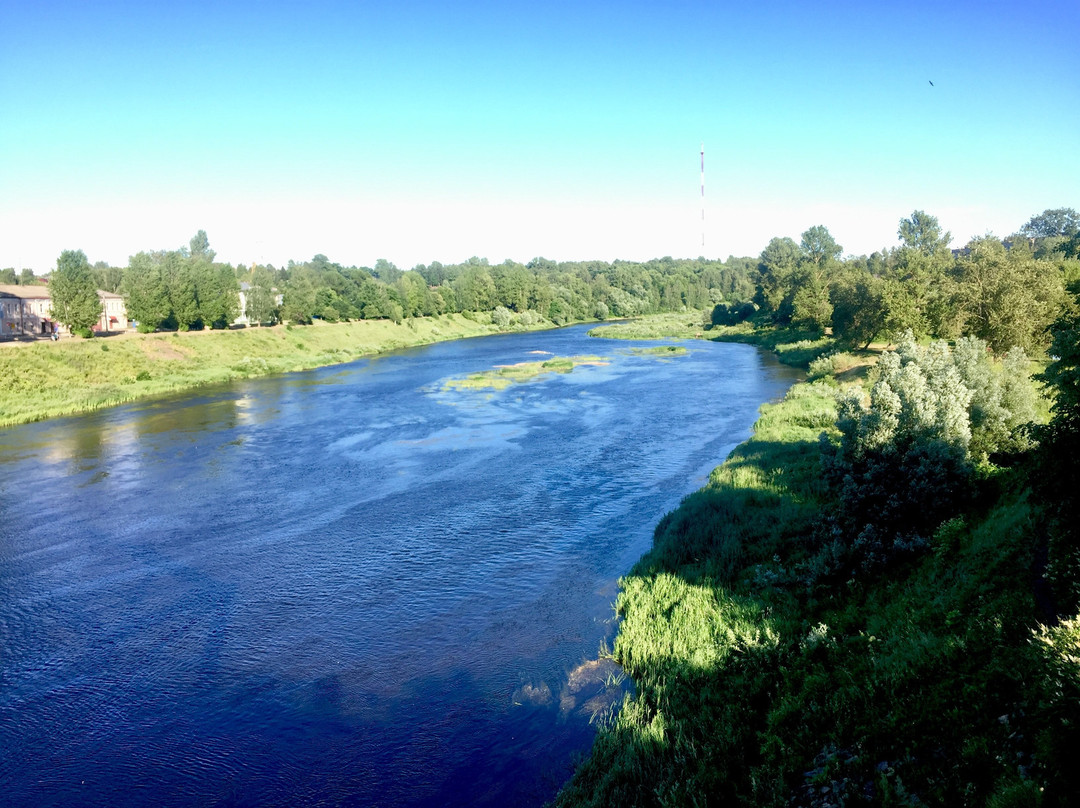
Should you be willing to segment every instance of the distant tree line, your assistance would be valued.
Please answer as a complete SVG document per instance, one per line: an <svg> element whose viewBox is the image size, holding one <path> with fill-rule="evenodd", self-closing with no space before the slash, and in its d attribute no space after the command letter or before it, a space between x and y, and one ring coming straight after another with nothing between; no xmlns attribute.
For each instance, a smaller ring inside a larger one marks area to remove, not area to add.
<svg viewBox="0 0 1080 808"><path fill-rule="evenodd" d="M219 264L203 230L184 249L133 254L126 269L97 263L90 268L98 288L123 294L130 318L143 330L225 328L239 316L242 287L247 320L253 324L371 319L401 320L412 317L481 311L500 324L544 320L560 325L575 321L615 318L686 309L707 310L713 324L734 324L750 318L817 331L828 329L843 343L858 346L911 329L917 338L955 339L962 334L973 334L999 353L1017 344L1030 352L1048 345L1048 326L1063 312L1066 285L1080 279L1080 216L1070 207L1038 213L1009 238L978 237L956 251L935 217L918 210L898 223L899 246L866 256L848 257L824 224L808 228L798 242L788 237L773 238L757 258L675 259L557 262L539 257L525 264L510 260L494 265L476 256L456 265L434 262L404 271L382 258L372 267L343 266L320 254L305 262L289 261L286 266ZM0 279L34 282L33 272L3 270Z"/></svg>
<svg viewBox="0 0 1080 808"><path fill-rule="evenodd" d="M774 238L759 257L755 303L773 322L821 330L831 326L833 335L850 345L864 345L883 335L897 335L910 327L917 337L952 339L968 333L986 341L998 354L1017 344L1030 352L1048 345L1048 327L1063 310L1067 286L1080 278L1080 217L1071 209L1058 209L1034 216L1018 233L1002 241L990 235L973 239L963 249L949 250L950 233L943 233L936 218L920 210L899 222L900 246L864 257L840 259L842 249L823 226L809 229L797 245L791 238ZM730 318L730 312L722 311L719 318Z"/></svg>

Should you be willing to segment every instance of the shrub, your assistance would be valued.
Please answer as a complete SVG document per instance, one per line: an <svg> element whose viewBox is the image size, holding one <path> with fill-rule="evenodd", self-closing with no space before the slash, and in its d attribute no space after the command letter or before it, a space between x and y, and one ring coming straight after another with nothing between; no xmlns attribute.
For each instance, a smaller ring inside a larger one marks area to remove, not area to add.
<svg viewBox="0 0 1080 808"><path fill-rule="evenodd" d="M808 378L811 380L821 379L825 377L833 375L835 371L834 354L827 354L819 357L810 361L808 368Z"/></svg>
<svg viewBox="0 0 1080 808"><path fill-rule="evenodd" d="M823 454L824 473L838 499L837 515L828 525L832 539L839 533L848 538L855 565L867 571L884 567L893 558L922 550L940 524L957 513L971 496L971 467L968 450L972 437L970 406L976 397L963 378L946 343L940 342L921 349L908 331L896 351L884 353L879 363L879 376L866 403L860 393L846 393L838 403L839 443L828 441ZM963 356L970 358L975 354L969 350Z"/></svg>

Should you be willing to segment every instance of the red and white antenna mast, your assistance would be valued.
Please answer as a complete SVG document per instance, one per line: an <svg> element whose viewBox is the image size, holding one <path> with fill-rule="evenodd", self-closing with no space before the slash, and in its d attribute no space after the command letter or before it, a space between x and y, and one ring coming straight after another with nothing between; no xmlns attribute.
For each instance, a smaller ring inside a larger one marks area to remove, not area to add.
<svg viewBox="0 0 1080 808"><path fill-rule="evenodd" d="M704 160L704 145L702 141L701 146L701 204L702 236L702 247L705 247L705 183Z"/></svg>

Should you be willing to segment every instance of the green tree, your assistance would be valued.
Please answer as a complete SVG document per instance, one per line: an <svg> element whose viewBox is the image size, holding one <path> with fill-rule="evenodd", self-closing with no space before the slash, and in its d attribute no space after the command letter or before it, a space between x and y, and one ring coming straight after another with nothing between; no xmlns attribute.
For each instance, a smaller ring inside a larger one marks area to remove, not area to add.
<svg viewBox="0 0 1080 808"><path fill-rule="evenodd" d="M107 262L99 261L94 264L92 268L97 288L106 291L114 293L119 293L123 275L123 269L118 267L112 267Z"/></svg>
<svg viewBox="0 0 1080 808"><path fill-rule="evenodd" d="M199 320L206 326L217 329L226 328L236 320L239 312L238 285L233 270L226 264L211 264L204 260L190 259L193 265L189 268L195 278L199 316Z"/></svg>
<svg viewBox="0 0 1080 808"><path fill-rule="evenodd" d="M257 267L252 271L250 285L245 294L245 314L251 324L258 325L269 322L273 322L277 319L274 289L275 280L272 272L264 267Z"/></svg>
<svg viewBox="0 0 1080 808"><path fill-rule="evenodd" d="M137 330L142 333L151 333L161 327L169 320L172 311L166 287L159 263L149 253L141 252L129 258L128 267L125 269L121 287L129 320L137 322Z"/></svg>
<svg viewBox="0 0 1080 808"><path fill-rule="evenodd" d="M18 279L14 268L5 268L0 270L0 284L14 285L18 283Z"/></svg>
<svg viewBox="0 0 1080 808"><path fill-rule="evenodd" d="M915 210L909 218L901 219L898 230L898 235L905 247L927 256L934 255L944 250L948 251L948 246L951 241L951 235L948 231L943 233L937 218L920 210Z"/></svg>
<svg viewBox="0 0 1080 808"><path fill-rule="evenodd" d="M310 324L316 311L316 288L308 274L295 273L289 280L285 288L282 309L282 318L292 323Z"/></svg>
<svg viewBox="0 0 1080 808"><path fill-rule="evenodd" d="M210 248L208 237L204 230L199 230L196 235L191 238L189 242L189 256L194 259L201 259L212 263L216 256L216 252Z"/></svg>
<svg viewBox="0 0 1080 808"><path fill-rule="evenodd" d="M773 237L759 257L758 272L757 302L765 309L773 313L775 319L781 322L786 322L790 319L796 274L800 253L799 246L789 237Z"/></svg>
<svg viewBox="0 0 1080 808"><path fill-rule="evenodd" d="M830 300L828 287L814 275L810 275L796 290L792 302L792 314L791 321L793 325L822 332L830 325L835 310Z"/></svg>
<svg viewBox="0 0 1080 808"><path fill-rule="evenodd" d="M382 258L376 260L373 272L374 276L386 284L391 284L397 280L403 272L391 262Z"/></svg>
<svg viewBox="0 0 1080 808"><path fill-rule="evenodd" d="M987 342L996 353L1003 353L1015 344L1031 353L1046 347L1047 329L1060 312L1064 297L1061 273L1025 252L1006 250L999 240L991 236L974 239L968 246L968 253L957 262L959 308L967 330Z"/></svg>
<svg viewBox="0 0 1080 808"><path fill-rule="evenodd" d="M1035 488L1047 517L1049 538L1048 576L1054 589L1059 613L1075 613L1080 604L1080 541L1077 530L1080 519L1080 312L1080 288L1074 286L1071 291L1075 299L1068 313L1059 318L1051 327L1052 340L1049 352L1054 359L1039 378L1053 394L1050 423L1036 430L1039 446L1034 472Z"/></svg>
<svg viewBox="0 0 1080 808"><path fill-rule="evenodd" d="M950 251L940 249L930 255L914 247L903 246L893 252L885 275L886 283L883 297L887 332L895 334L909 328L921 337L928 335L943 337L958 336L961 331L955 298L955 289L949 274L952 259Z"/></svg>
<svg viewBox="0 0 1080 808"><path fill-rule="evenodd" d="M36 283L37 279L32 269L25 268L20 271L18 282L21 285L33 285ZM115 291L114 289L109 291Z"/></svg>
<svg viewBox="0 0 1080 808"><path fill-rule="evenodd" d="M972 455L986 457L992 454L1007 452L1016 453L1029 450L1030 443L1022 427L1035 418L1035 398L1029 370L1029 360L1021 347L1017 346L1010 349L998 368L992 363L986 342L973 336L966 336L957 340L952 353L952 360L965 386L973 392L969 410L971 437L968 449Z"/></svg>
<svg viewBox="0 0 1080 808"><path fill-rule="evenodd" d="M811 227L802 234L800 246L805 256L816 266L822 267L833 261L838 260L843 250L833 237L825 225L817 225Z"/></svg>
<svg viewBox="0 0 1080 808"><path fill-rule="evenodd" d="M845 343L866 348L885 327L884 281L861 269L852 269L842 274L834 283L831 290L831 301L833 305L832 324L834 336Z"/></svg>
<svg viewBox="0 0 1080 808"><path fill-rule="evenodd" d="M167 325L171 325L182 331L187 331L201 326L197 285L189 262L180 251L171 251L161 254L161 271L170 306L171 320Z"/></svg>
<svg viewBox="0 0 1080 808"><path fill-rule="evenodd" d="M92 328L99 320L103 311L102 303L97 293L93 275L88 259L82 250L65 250L58 259L56 269L50 276L49 289L52 305L52 316L71 330L84 336L92 336Z"/></svg>
<svg viewBox="0 0 1080 808"><path fill-rule="evenodd" d="M1048 209L1043 212L1032 217L1021 229L1021 234L1032 239L1059 237L1070 238L1080 233L1080 215L1073 208L1060 208L1056 209Z"/></svg>

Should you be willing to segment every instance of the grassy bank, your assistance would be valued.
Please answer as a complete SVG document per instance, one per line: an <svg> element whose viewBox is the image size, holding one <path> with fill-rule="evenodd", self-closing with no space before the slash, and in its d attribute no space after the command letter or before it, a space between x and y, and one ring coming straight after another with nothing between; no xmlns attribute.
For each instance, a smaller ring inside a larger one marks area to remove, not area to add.
<svg viewBox="0 0 1080 808"><path fill-rule="evenodd" d="M788 328L762 327L749 322L734 326L714 326L707 323L707 312L692 311L658 314L629 321L602 325L590 330L589 335L606 338L634 340L672 338L679 339L701 339L752 344L772 351L782 363L805 368L811 361L835 349L835 340L817 333Z"/></svg>
<svg viewBox="0 0 1080 808"><path fill-rule="evenodd" d="M489 322L477 322L457 314L438 317L410 319L398 324L385 320L219 331L140 335L128 334L84 340L75 338L0 349L0 426L99 409L144 397L185 390L231 380L307 369L344 362L390 350L441 341L497 333L500 329Z"/></svg>
<svg viewBox="0 0 1080 808"><path fill-rule="evenodd" d="M823 480L821 433L836 434L836 387L865 380L865 358L842 356L817 364L816 381L795 385L781 403L763 406L754 435L656 527L653 549L621 580L616 609L622 621L611 653L635 682L635 692L598 735L594 748L556 800L557 806L920 806L927 805L1060 806L1076 804L1079 782L1067 752L1080 737L1080 626L1073 620L1045 630L1036 571L1042 536L1022 469L983 468L969 508L935 532L930 551L902 558L881 575L838 576L828 526L838 503ZM779 335L775 344L806 356L819 348Z"/></svg>

